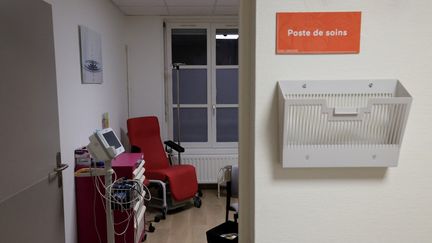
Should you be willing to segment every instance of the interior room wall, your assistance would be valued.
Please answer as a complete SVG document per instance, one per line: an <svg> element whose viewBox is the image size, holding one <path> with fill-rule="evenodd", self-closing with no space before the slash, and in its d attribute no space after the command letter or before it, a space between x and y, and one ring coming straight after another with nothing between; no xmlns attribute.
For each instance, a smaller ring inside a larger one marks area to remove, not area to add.
<svg viewBox="0 0 432 243"><path fill-rule="evenodd" d="M330 242L367 242L371 243L394 242L429 242L432 238L432 177L429 173L432 169L431 156L432 132L430 125L432 114L432 81L431 51L432 35L432 2L426 0L412 1L387 0L383 1L310 0L296 1L278 1L256 0L256 39L255 68L254 129L254 153L253 158L255 194L255 242L263 243L282 242ZM369 168L283 169L278 157L277 102L276 84L278 80L372 79L377 78L396 78L402 82L414 98L400 155L399 165L394 168ZM362 11L361 49L359 54L332 55L275 55L276 12L294 12L298 11Z"/></svg>
<svg viewBox="0 0 432 243"><path fill-rule="evenodd" d="M62 158L64 163L68 163L70 167L63 173L64 189L64 202L66 243L76 243L76 226L75 193L73 171L74 165L73 152L77 147L87 145L89 134L102 127L102 114L108 111L110 118L110 125L118 135L126 128L127 108L125 43L124 38L124 16L110 1L102 0L77 0L71 1L49 0L53 7L53 17L56 66L58 89L60 132ZM102 43L103 75L103 84L81 84L78 25L84 25L101 34Z"/></svg>
<svg viewBox="0 0 432 243"><path fill-rule="evenodd" d="M154 16L150 17L138 16L128 16L126 19L126 34L128 49L128 69L129 91L129 105L130 117L136 117L154 115L158 117L160 123L162 136L166 137L167 132L165 120L164 92L164 54L163 21L162 17Z"/></svg>

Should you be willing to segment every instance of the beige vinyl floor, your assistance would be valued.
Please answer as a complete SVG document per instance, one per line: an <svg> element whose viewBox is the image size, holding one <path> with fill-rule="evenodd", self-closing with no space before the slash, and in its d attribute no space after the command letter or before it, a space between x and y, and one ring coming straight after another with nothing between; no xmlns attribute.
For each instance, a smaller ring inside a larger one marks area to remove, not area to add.
<svg viewBox="0 0 432 243"><path fill-rule="evenodd" d="M218 199L216 190L203 190L202 203L201 208L190 207L186 209L168 214L165 220L162 220L158 223L153 223L156 229L155 232L147 234L147 239L144 243L206 243L206 231L224 222L225 220L225 207L226 199L223 195ZM146 215L146 219L154 219L154 211L150 209ZM233 220L232 214L230 214L230 219Z"/></svg>

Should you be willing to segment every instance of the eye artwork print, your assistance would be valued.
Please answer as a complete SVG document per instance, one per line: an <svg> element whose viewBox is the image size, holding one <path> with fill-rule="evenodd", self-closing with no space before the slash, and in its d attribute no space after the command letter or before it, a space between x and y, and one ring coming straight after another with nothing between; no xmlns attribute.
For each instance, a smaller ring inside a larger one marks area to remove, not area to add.
<svg viewBox="0 0 432 243"><path fill-rule="evenodd" d="M97 32L87 27L83 26L79 26L80 47L81 63L81 72L82 84L103 84L103 74L102 51L102 46L101 35Z"/></svg>
<svg viewBox="0 0 432 243"><path fill-rule="evenodd" d="M102 70L102 66L98 61L92 60L86 60L83 66L87 71L95 73L96 72L101 72Z"/></svg>

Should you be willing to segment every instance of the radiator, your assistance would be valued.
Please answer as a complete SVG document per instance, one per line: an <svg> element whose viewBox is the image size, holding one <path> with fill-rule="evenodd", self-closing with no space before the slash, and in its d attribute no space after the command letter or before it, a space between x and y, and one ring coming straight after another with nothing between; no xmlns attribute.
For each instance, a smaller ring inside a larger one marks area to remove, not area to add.
<svg viewBox="0 0 432 243"><path fill-rule="evenodd" d="M220 169L228 165L238 165L238 155L182 155L181 158L182 164L189 164L195 166L197 174L198 179L198 183L217 183L218 173Z"/></svg>

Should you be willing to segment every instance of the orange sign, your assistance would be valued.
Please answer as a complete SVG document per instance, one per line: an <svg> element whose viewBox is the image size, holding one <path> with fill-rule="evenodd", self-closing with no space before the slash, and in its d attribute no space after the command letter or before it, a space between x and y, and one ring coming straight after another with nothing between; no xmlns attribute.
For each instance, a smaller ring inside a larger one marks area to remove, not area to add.
<svg viewBox="0 0 432 243"><path fill-rule="evenodd" d="M293 13L277 13L276 17L277 19L276 54L300 54L304 53L308 54L323 53L359 53L360 45L361 12L297 12Z"/></svg>

